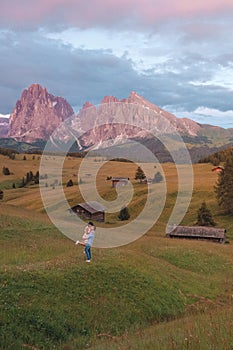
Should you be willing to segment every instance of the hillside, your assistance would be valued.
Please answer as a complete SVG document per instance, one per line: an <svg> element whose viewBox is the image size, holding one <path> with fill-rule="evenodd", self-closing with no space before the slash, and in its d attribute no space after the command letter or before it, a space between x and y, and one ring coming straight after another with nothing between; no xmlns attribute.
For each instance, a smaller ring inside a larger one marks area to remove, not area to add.
<svg viewBox="0 0 233 350"><path fill-rule="evenodd" d="M34 185L23 188L12 189L12 183L19 181L30 169L34 174L38 169L40 161L37 155L26 155L26 161L20 153L14 160L0 155L1 163L9 168L13 174L8 176L0 175L0 188L4 190L4 199L0 201L0 237L3 254L0 256L1 276L2 330L0 344L1 349L25 349L29 348L46 349L52 348L77 350L86 348L101 349L116 349L121 348L153 350L159 348L170 350L172 343L175 350L181 349L188 345L193 350L198 343L204 350L206 346L217 350L231 343L231 322L233 314L231 297L233 221L232 217L223 216L216 203L213 188L217 177L210 164L194 164L194 190L192 200L182 224L195 224L197 210L204 198L219 227L226 227L228 244L219 244L210 242L169 239L165 237L165 226L177 195L177 174L175 164L168 163L163 165L167 183L166 203L160 218L146 234L131 244L112 249L93 248L93 261L89 266L85 263L82 251L69 239L58 231L51 223L43 209L38 186ZM113 200L117 194L106 179L107 175L128 175L133 183L134 195L129 207L132 219L137 216L147 195L147 186L139 184L134 178L136 165L132 163L106 162L97 175L97 190L104 199ZM81 199L74 174L78 171L81 160L76 158L68 157L64 163L63 179L65 195L70 204L76 203ZM123 231L123 223L119 222L116 214L108 214L106 226L111 234L111 227L119 227L119 232ZM68 189L65 185L71 177L76 185ZM50 185L48 191L52 200L54 190ZM98 163L98 158L89 159L90 164ZM155 172L155 168L148 164L148 170ZM102 224L97 224L97 236L99 228Z"/></svg>

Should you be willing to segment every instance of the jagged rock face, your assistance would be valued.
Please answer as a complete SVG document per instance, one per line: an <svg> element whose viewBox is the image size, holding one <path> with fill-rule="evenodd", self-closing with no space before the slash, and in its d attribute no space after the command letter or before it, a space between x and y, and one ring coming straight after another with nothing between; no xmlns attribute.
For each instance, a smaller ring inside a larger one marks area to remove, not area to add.
<svg viewBox="0 0 233 350"><path fill-rule="evenodd" d="M47 140L52 133L60 123L74 114L73 109L63 97L56 97L49 93L38 84L33 84L27 89L23 91L21 99L17 101L15 108L10 116L8 136L21 141L26 141L30 142L39 139Z"/></svg>
<svg viewBox="0 0 233 350"><path fill-rule="evenodd" d="M187 134L191 136L196 136L202 125L188 119L180 119L162 109L148 101L134 92L131 92L130 96L126 99L120 100L112 96L105 96L100 105L96 107L87 102L77 116L77 121L79 129L85 131L81 138L81 144L85 147L89 147L94 146L95 148L115 144L127 139L145 139L152 135L171 134L178 132L182 134Z"/></svg>
<svg viewBox="0 0 233 350"><path fill-rule="evenodd" d="M66 125L60 124L67 119L69 130L75 131L72 133L77 136L79 146L85 148L93 147L97 148L117 144L129 139L145 139L156 134L172 134L174 131L192 136L196 136L201 128L201 125L189 119L180 119L169 113L143 98L135 92L131 92L128 98L120 100L113 96L105 96L99 105L95 106L87 101L76 117L72 108L62 97L56 97L49 93L38 84L34 84L27 89L23 91L21 98L17 103L10 117L8 136L16 139L22 141L32 142L38 139L48 140L57 126L61 125L61 127L58 132L53 135L52 141L67 142L70 136L67 132Z"/></svg>

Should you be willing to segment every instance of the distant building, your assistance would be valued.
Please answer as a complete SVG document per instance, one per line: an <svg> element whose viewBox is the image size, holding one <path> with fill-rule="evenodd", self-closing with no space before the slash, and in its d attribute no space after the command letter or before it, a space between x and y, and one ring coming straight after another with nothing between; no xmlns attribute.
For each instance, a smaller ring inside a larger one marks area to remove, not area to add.
<svg viewBox="0 0 233 350"><path fill-rule="evenodd" d="M167 237L174 238L182 238L193 239L206 240L210 240L215 241L220 243L224 243L226 239L226 230L223 228L219 228L203 226L178 226L174 225L170 227L170 232L166 234Z"/></svg>
<svg viewBox="0 0 233 350"><path fill-rule="evenodd" d="M153 182L154 181L150 178L143 178L145 179L140 179L140 183L143 184L152 184Z"/></svg>
<svg viewBox="0 0 233 350"><path fill-rule="evenodd" d="M215 167L211 170L214 172L220 172L225 169L221 166L216 166L218 167Z"/></svg>
<svg viewBox="0 0 233 350"><path fill-rule="evenodd" d="M95 201L92 201L88 202L80 203L72 207L70 210L79 216L87 219L99 222L104 222L105 220L105 212L106 208L99 203Z"/></svg>
<svg viewBox="0 0 233 350"><path fill-rule="evenodd" d="M112 187L114 188L118 186L126 186L128 184L129 178L121 177L112 177L111 179L112 183Z"/></svg>

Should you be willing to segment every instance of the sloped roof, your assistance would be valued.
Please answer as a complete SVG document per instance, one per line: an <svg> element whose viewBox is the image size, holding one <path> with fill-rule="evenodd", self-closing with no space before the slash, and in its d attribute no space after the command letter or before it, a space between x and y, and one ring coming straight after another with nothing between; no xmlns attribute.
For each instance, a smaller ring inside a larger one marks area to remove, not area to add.
<svg viewBox="0 0 233 350"><path fill-rule="evenodd" d="M220 166L215 166L217 167L212 168L212 171L215 171L220 170L220 171L224 170L224 167Z"/></svg>
<svg viewBox="0 0 233 350"><path fill-rule="evenodd" d="M96 201L91 201L87 202L80 203L71 208L72 209L74 209L78 207L79 206L81 207L92 214L98 212L103 212L107 209L103 205Z"/></svg>
<svg viewBox="0 0 233 350"><path fill-rule="evenodd" d="M184 236L189 235L187 236L211 237L222 238L225 236L226 230L223 228L219 228L203 226L175 226L172 231L169 232L169 235L173 235L174 234L178 236Z"/></svg>

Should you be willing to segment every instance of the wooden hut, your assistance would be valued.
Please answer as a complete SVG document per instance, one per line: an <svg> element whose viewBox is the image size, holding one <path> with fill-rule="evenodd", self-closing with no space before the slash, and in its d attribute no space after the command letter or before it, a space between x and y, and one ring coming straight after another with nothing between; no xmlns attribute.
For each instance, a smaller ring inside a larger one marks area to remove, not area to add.
<svg viewBox="0 0 233 350"><path fill-rule="evenodd" d="M121 177L112 177L111 179L112 183L112 187L115 188L118 186L126 186L128 184L129 178Z"/></svg>
<svg viewBox="0 0 233 350"><path fill-rule="evenodd" d="M217 167L212 168L212 172L220 172L224 170L225 169L221 166L217 166Z"/></svg>
<svg viewBox="0 0 233 350"><path fill-rule="evenodd" d="M79 216L87 219L99 222L104 222L105 220L105 212L106 208L99 203L95 201L91 201L89 202L79 203L79 204L72 207L71 210L73 212Z"/></svg>
<svg viewBox="0 0 233 350"><path fill-rule="evenodd" d="M191 239L208 240L215 241L220 243L224 243L226 239L226 231L224 228L220 228L201 226L177 226L175 225L170 228L171 230L170 232L166 234L167 237L174 238L184 238Z"/></svg>

